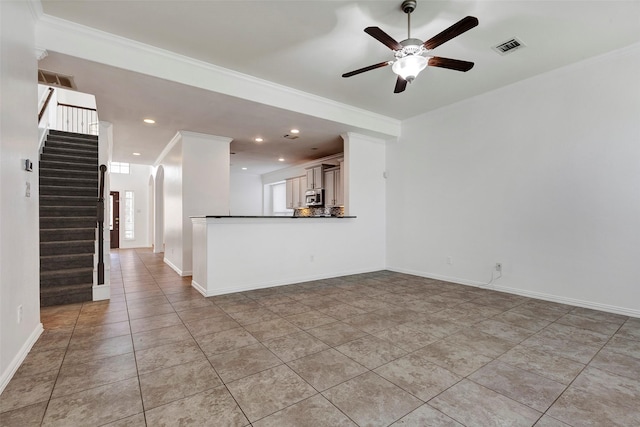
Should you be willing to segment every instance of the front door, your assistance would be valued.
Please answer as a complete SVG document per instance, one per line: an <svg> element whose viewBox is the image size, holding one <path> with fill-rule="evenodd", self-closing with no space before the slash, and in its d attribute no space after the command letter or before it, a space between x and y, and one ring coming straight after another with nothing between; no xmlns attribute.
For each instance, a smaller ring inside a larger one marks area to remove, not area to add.
<svg viewBox="0 0 640 427"><path fill-rule="evenodd" d="M110 194L111 218L110 219L110 248L119 248L119 211L120 213L119 204L119 192L115 191L111 191Z"/></svg>

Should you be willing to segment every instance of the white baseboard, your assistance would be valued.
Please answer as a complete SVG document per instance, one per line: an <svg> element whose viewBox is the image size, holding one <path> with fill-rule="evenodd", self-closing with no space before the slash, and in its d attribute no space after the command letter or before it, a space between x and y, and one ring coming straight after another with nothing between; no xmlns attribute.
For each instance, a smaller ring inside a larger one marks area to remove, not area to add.
<svg viewBox="0 0 640 427"><path fill-rule="evenodd" d="M603 311L626 316L640 318L640 311L631 309L594 302L559 296L531 291L517 289L495 285L491 288L498 291L510 293L532 298L561 303L569 305Z"/></svg>
<svg viewBox="0 0 640 427"><path fill-rule="evenodd" d="M191 285L200 293L204 296L206 297L208 296L207 293L206 289L194 280L192 280Z"/></svg>
<svg viewBox="0 0 640 427"><path fill-rule="evenodd" d="M391 271L408 274L465 285L484 288L513 294L553 302L603 311L627 316L640 318L640 311L632 309L593 302L555 295L497 285L494 283L489 286L486 282L480 282L445 276L408 269L387 267Z"/></svg>
<svg viewBox="0 0 640 427"><path fill-rule="evenodd" d="M108 284L105 284L101 285L94 285L92 289L93 291L93 301L97 301L106 300L110 299L110 285Z"/></svg>
<svg viewBox="0 0 640 427"><path fill-rule="evenodd" d="M205 297L208 297L233 293L288 285L332 278L338 278L344 276L374 272L382 270L379 268L373 269L346 271L324 275L302 276L285 280L277 280L261 282L225 287L217 287L216 289L207 291L206 288L194 280L192 280L192 286Z"/></svg>
<svg viewBox="0 0 640 427"><path fill-rule="evenodd" d="M0 394L3 392L15 373L24 361L29 352L44 330L42 323L38 323L36 327L22 347L19 352L18 352L0 378Z"/></svg>
<svg viewBox="0 0 640 427"><path fill-rule="evenodd" d="M173 270L181 276L188 276L192 275L192 271L186 270L184 271L179 268L176 266L170 261L165 257L166 258L163 258L164 263L171 267Z"/></svg>

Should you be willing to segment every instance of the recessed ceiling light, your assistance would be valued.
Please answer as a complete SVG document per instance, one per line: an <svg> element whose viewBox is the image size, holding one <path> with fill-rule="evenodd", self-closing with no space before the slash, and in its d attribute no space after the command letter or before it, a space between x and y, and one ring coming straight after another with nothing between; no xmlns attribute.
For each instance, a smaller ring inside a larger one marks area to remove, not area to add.
<svg viewBox="0 0 640 427"><path fill-rule="evenodd" d="M144 119L144 121L143 119L144 123L150 124L154 124L156 123L155 120L148 118Z"/></svg>
<svg viewBox="0 0 640 427"><path fill-rule="evenodd" d="M292 129L291 128L290 133L294 134L298 134L300 131L297 129Z"/></svg>
<svg viewBox="0 0 640 427"><path fill-rule="evenodd" d="M247 170L247 167L242 167L242 170Z"/></svg>
<svg viewBox="0 0 640 427"><path fill-rule="evenodd" d="M141 154L142 153L136 152L131 153L135 156L140 156Z"/></svg>
<svg viewBox="0 0 640 427"><path fill-rule="evenodd" d="M278 161L283 162L286 160L283 158L279 158Z"/></svg>
<svg viewBox="0 0 640 427"><path fill-rule="evenodd" d="M259 137L257 137L253 140L256 142L262 142L264 141L263 138Z"/></svg>

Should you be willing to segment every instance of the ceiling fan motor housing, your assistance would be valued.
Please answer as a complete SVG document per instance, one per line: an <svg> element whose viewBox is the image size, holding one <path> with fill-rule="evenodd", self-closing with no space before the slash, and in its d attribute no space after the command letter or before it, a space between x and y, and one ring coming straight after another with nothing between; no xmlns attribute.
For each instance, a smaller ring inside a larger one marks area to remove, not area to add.
<svg viewBox="0 0 640 427"><path fill-rule="evenodd" d="M398 42L404 47L396 52L396 58L400 53L400 56L405 56L411 54L419 54L426 50L425 49L421 40L412 38Z"/></svg>
<svg viewBox="0 0 640 427"><path fill-rule="evenodd" d="M417 1L415 0L404 0L401 6L401 10L402 9L404 13L412 13L415 9L417 5Z"/></svg>

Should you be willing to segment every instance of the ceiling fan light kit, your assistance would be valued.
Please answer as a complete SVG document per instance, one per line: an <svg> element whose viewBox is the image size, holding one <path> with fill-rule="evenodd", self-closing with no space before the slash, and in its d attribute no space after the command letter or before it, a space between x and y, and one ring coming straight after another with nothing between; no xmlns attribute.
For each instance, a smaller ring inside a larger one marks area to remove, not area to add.
<svg viewBox="0 0 640 427"><path fill-rule="evenodd" d="M367 27L364 31L394 51L395 60L383 62L366 67L343 74L342 77L350 77L368 71L392 64L392 71L398 75L394 93L399 93L404 91L408 82L412 82L422 70L429 66L440 67L465 72L473 68L474 62L464 61L428 55L429 51L473 28L478 25L478 19L469 15L425 42L411 37L410 28L410 17L417 5L416 0L404 0L400 7L408 18L408 39L398 42L378 27Z"/></svg>
<svg viewBox="0 0 640 427"><path fill-rule="evenodd" d="M395 53L397 60L393 62L392 69L393 72L408 82L412 82L423 69L425 69L428 63L428 58L422 55L425 49L421 46L410 45ZM404 53L407 47L419 50L415 53Z"/></svg>

